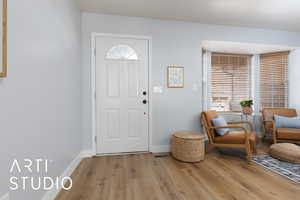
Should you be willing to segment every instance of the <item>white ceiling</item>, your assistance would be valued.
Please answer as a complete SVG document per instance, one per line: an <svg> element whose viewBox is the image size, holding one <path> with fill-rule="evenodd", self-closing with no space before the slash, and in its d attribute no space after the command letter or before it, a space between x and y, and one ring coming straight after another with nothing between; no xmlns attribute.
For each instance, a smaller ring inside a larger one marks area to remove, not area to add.
<svg viewBox="0 0 300 200"><path fill-rule="evenodd" d="M161 19L180 20L203 23L210 24L214 24L231 25L275 29L293 31L300 31L300 0L78 0L82 11L109 14L144 17Z"/></svg>
<svg viewBox="0 0 300 200"><path fill-rule="evenodd" d="M218 41L203 41L201 45L203 49L213 52L225 53L240 54L251 54L249 55L257 54L261 54L274 52L278 52L295 50L297 48L295 47L273 45L256 44L244 43L232 42Z"/></svg>

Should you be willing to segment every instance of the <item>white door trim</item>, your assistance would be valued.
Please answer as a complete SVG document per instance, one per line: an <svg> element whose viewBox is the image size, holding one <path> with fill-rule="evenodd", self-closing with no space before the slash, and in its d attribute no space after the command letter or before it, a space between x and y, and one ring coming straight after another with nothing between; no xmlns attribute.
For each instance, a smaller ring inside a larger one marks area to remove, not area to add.
<svg viewBox="0 0 300 200"><path fill-rule="evenodd" d="M132 39L140 39L147 40L148 42L148 53L149 61L148 66L149 64L148 71L148 77L149 105L149 117L148 124L149 122L148 135L148 151L152 153L152 97L152 37L148 36L126 35L118 34L104 33L100 33L92 32L91 35L91 78L90 76L91 84L91 92L92 96L91 100L92 126L92 146L93 156L97 155L96 132L96 122L97 118L96 113L96 97L97 99L96 92L96 58L95 54L96 42L96 38L99 37L121 38Z"/></svg>

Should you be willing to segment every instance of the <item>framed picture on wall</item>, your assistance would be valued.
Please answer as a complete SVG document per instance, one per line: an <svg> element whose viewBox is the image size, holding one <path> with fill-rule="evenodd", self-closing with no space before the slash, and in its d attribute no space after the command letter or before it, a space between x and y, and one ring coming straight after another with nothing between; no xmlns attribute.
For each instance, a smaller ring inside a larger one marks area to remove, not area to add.
<svg viewBox="0 0 300 200"><path fill-rule="evenodd" d="M169 66L167 72L167 84L168 88L184 88L184 67L174 66Z"/></svg>
<svg viewBox="0 0 300 200"><path fill-rule="evenodd" d="M0 0L0 19L2 23L2 24L0 27L1 31L0 29L1 38L2 38L0 41L0 78L2 77L6 77L7 75L7 0Z"/></svg>

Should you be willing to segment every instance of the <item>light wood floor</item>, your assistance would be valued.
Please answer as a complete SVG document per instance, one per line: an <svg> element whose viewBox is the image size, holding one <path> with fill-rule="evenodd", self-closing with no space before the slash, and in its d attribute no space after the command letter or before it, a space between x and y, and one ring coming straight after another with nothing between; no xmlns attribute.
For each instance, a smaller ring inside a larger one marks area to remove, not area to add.
<svg viewBox="0 0 300 200"><path fill-rule="evenodd" d="M300 199L300 185L295 183L260 166L255 164L247 165L242 152L223 151L215 151L207 153L205 161L195 164L189 164L180 162L175 160L170 157L156 157L152 154L148 154L117 156L97 157L83 160L80 165L73 174L73 188L69 191L62 191L55 200L156 200L246 200L295 200ZM259 154L262 154L269 148L265 145L260 145Z"/></svg>

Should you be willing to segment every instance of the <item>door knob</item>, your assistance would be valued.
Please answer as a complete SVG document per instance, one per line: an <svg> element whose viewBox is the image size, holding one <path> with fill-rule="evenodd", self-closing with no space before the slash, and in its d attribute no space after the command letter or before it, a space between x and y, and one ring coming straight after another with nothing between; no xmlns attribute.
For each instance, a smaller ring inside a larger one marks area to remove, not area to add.
<svg viewBox="0 0 300 200"><path fill-rule="evenodd" d="M143 104L147 104L147 100L143 100Z"/></svg>

